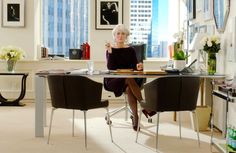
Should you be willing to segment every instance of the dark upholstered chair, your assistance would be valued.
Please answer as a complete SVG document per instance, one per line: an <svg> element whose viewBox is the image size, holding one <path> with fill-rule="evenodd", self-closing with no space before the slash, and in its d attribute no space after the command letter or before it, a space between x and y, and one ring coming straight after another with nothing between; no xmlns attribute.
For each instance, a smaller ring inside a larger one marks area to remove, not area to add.
<svg viewBox="0 0 236 153"><path fill-rule="evenodd" d="M85 139L85 146L87 149L87 141L86 120L86 112L91 109L102 108L106 108L108 113L108 104L109 106L108 100L101 100L102 89L103 85L100 83L94 81L86 77L77 75L58 75L54 74L56 75L49 75L48 78L48 82L51 98L52 106L52 110L50 122L49 132L48 139L48 144L50 138L51 130L53 115L54 110L60 108L65 109L69 109L73 110L73 136L74 134L74 110L80 110L84 112L84 117ZM111 127L109 124L110 133L112 142L113 142ZM108 114L108 119L109 121L110 117Z"/></svg>
<svg viewBox="0 0 236 153"><path fill-rule="evenodd" d="M146 44L130 44L130 46L134 48L136 53L136 56L139 64L139 62L143 62L143 61L146 57ZM109 112L111 118L111 116L113 116L122 111L125 111L125 120L128 120L128 113L132 113L132 112L129 107L128 102L127 94L124 91L124 104L125 102L124 106L121 107L113 110ZM143 79L143 83L147 82L146 81L146 79ZM106 91L106 87L104 87L105 89ZM108 121L107 123L109 123ZM107 120L107 117L106 118Z"/></svg>
<svg viewBox="0 0 236 153"><path fill-rule="evenodd" d="M140 103L141 107L146 109L149 110L156 111L157 113L157 120L156 143L156 149L158 149L158 137L159 119L159 115L161 112L174 111L178 112L183 111L191 111L192 113L196 113L195 111L197 103L199 89L200 83L200 79L199 77L189 76L171 76L167 77L162 77L154 80L144 85L145 101ZM200 146L199 133L197 115L198 114L194 114L196 123L198 143ZM179 119L179 123L180 139L181 137L181 125L180 118ZM141 115L142 113L140 109L140 115L139 122L138 126L140 127ZM136 141L137 143L138 135L139 131L137 131ZM180 117L180 113L179 116Z"/></svg>

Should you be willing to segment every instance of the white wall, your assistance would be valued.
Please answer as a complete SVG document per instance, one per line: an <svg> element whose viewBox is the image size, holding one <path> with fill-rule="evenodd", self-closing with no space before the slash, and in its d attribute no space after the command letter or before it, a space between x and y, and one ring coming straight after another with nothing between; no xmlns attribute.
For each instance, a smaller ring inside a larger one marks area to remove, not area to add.
<svg viewBox="0 0 236 153"><path fill-rule="evenodd" d="M236 24L235 27L232 27L232 22L231 22L233 17L236 17L236 9L235 11L236 6L236 2L235 0L231 0L230 3L231 7L230 5L230 10L229 19L227 23L226 29L224 34L223 37L226 38L225 42L229 41L231 40L227 40L227 36L232 32L231 29L231 28L235 28L234 29L235 34L233 35L236 35ZM232 74L236 76L236 61L234 62L230 62L226 60L225 63L226 68L225 71L226 74ZM225 58L226 56L227 50L225 50ZM236 43L235 41L234 43ZM235 45L236 47L236 44ZM236 48L235 49L236 51ZM236 57L236 54L235 55Z"/></svg>
<svg viewBox="0 0 236 153"><path fill-rule="evenodd" d="M229 37L232 32L232 23L231 21L232 17L236 17L236 10L234 9L236 6L236 1L234 0L230 0L230 12L226 27L224 33L218 33L215 27L214 19L208 20L204 20L204 16L203 11L199 12L197 12L196 19L192 20L191 24L192 23L193 23L201 25L214 25L214 33L219 35L221 38L221 51L218 53L217 58L217 72L222 74L231 75L235 75L236 77L236 61L232 62L229 62L227 57L228 51L229 53L229 48L227 47L232 40L231 39L233 38ZM222 99L214 97L214 112L215 120L214 125L216 125L219 129L224 130L224 118L223 118L225 111L224 112L225 107L225 103ZM236 112L235 108L235 104L233 104L234 106L229 107L229 109L230 115L229 115L231 123L233 117L231 116L235 116ZM206 103L211 104L211 97L209 96L211 92L210 90L206 89L208 91L205 98L206 102ZM208 79L208 83L210 87L210 82ZM234 32L236 32L236 27L233 28L235 28ZM192 53L197 55L197 52ZM236 53L236 49L235 47L235 51ZM234 42L232 43L236 43L236 42Z"/></svg>
<svg viewBox="0 0 236 153"><path fill-rule="evenodd" d="M21 47L26 53L26 59L35 59L36 52L35 47L35 40L37 39L38 35L35 35L35 26L34 22L36 13L35 12L34 5L38 0L25 0L25 27L20 28L6 27L0 27L0 47L9 45ZM0 16L2 17L2 10L1 11L0 9ZM2 20L0 20L1 24L2 26ZM1 4L2 5L2 1L1 0L0 6ZM1 5L0 8L1 9L3 8L2 7Z"/></svg>
<svg viewBox="0 0 236 153"><path fill-rule="evenodd" d="M222 37L225 38L224 43L225 43L224 47L225 47L224 53L225 61L225 74L230 75L236 77L236 61L232 62L229 62L227 59L227 51L230 51L226 48L226 44L232 41L232 38L228 36L234 31L235 38L236 36L236 23L233 28L232 25L232 21L231 21L234 16L235 19L236 15L236 9L235 11L236 6L236 2L235 0L231 0L230 3L230 10L229 19L227 23L226 29ZM228 117L229 117L228 121L231 125L236 126L236 121L235 117L236 113L236 105L235 103L233 104L229 104L229 112ZM235 39L235 41L233 45L234 46L236 46L236 41ZM235 52L234 56L236 56L236 47L235 47ZM234 29L234 30L231 29L235 28Z"/></svg>

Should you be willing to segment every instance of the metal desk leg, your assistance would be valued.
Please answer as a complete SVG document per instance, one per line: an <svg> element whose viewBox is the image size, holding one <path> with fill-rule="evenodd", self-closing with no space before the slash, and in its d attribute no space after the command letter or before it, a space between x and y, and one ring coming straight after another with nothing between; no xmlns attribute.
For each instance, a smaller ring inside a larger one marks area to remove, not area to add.
<svg viewBox="0 0 236 153"><path fill-rule="evenodd" d="M35 137L44 137L44 126L46 126L46 77L36 76L35 77Z"/></svg>

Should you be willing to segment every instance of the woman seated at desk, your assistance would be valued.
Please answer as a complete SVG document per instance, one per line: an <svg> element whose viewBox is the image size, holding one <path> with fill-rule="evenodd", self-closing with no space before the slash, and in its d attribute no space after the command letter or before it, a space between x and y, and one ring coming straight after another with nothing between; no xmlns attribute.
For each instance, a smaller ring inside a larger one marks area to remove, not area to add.
<svg viewBox="0 0 236 153"><path fill-rule="evenodd" d="M112 33L114 41L114 44L109 43L109 42L105 44L106 48L107 67L109 70L126 69L131 69L141 71L143 68L143 64L138 62L134 48L133 48L129 46L124 42L127 42L127 37L129 36L129 32L123 24L119 24L113 29ZM137 131L138 120L137 105L137 101L141 101L143 100L140 87L143 81L143 79L139 78L106 78L104 80L104 86L106 90L114 92L115 96L117 97L121 96L124 92L126 92L128 96L128 101L130 108L132 112L132 116L131 116L133 127L134 130ZM146 115L144 116L150 115L150 116L154 114L154 112L149 112L145 110L142 112Z"/></svg>

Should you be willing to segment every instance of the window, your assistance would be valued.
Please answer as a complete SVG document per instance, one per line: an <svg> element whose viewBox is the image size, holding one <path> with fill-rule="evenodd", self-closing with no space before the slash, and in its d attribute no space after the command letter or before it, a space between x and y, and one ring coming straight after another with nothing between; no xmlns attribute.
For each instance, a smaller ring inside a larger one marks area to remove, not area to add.
<svg viewBox="0 0 236 153"><path fill-rule="evenodd" d="M178 20L178 10L177 5L173 5L173 3L178 4L179 0L131 0L130 11L130 41L133 43L143 43L147 44L147 58L168 58L169 54L168 53L168 45L173 42L173 34L179 30L178 24L179 20L173 24L174 21L170 21L169 17L171 17L171 20ZM177 12L173 13L173 10Z"/></svg>
<svg viewBox="0 0 236 153"><path fill-rule="evenodd" d="M81 44L88 41L88 0L42 0L42 44L49 49L49 54L62 54L67 57L69 53L69 48L80 48Z"/></svg>

